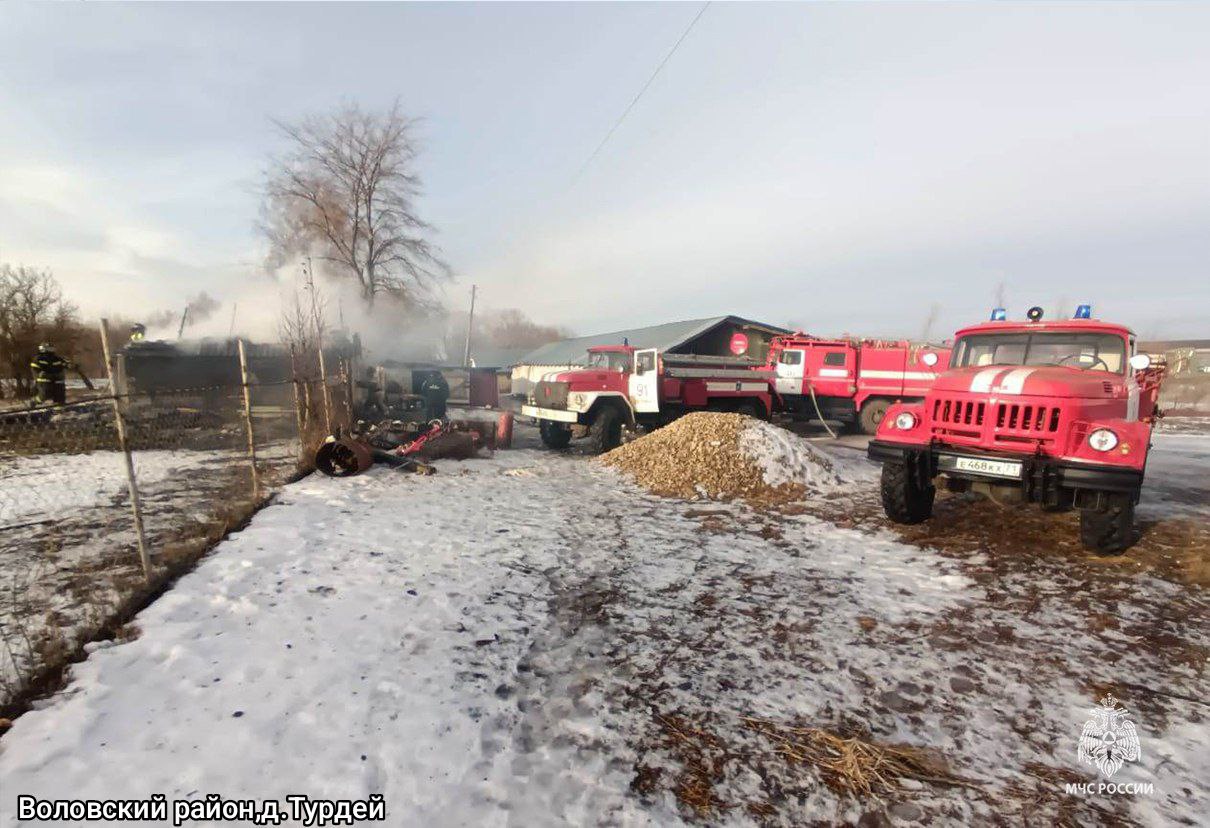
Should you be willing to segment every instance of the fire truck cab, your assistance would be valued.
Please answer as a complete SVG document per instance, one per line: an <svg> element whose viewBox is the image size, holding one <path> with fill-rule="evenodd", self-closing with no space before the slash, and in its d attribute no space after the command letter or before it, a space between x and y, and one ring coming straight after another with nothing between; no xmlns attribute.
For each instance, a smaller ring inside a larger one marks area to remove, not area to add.
<svg viewBox="0 0 1210 828"><path fill-rule="evenodd" d="M1080 510L1080 537L1085 547L1100 554L1118 554L1133 542L1133 516L1143 480L1162 373L1145 354L1136 354L1135 334L1127 327L1090 318L1090 306L1081 305L1074 319L1043 321L1041 308L1030 308L1027 321L1009 321L1002 309L994 310L991 321L958 330L948 368L920 402L891 406L868 447L868 457L882 463L881 494L885 513L894 521L913 525L931 517L938 478L949 491L979 493L1002 505L1034 503L1049 511Z"/></svg>
<svg viewBox="0 0 1210 828"><path fill-rule="evenodd" d="M934 380L945 370L949 352L943 348L900 341L836 339L820 339L803 334L775 337L770 347L769 362L776 375L775 386L786 411L797 418L818 418L839 421L863 433L874 434L890 406L898 401L921 401Z"/></svg>
<svg viewBox="0 0 1210 828"><path fill-rule="evenodd" d="M535 386L521 413L538 421L542 441L548 448L565 449L574 436L587 437L587 448L592 454L607 451L620 445L624 428L655 428L693 410L735 411L767 419L775 404L771 388L772 373L754 370L758 365L748 358L673 354L621 345L590 347L585 368L547 374Z"/></svg>

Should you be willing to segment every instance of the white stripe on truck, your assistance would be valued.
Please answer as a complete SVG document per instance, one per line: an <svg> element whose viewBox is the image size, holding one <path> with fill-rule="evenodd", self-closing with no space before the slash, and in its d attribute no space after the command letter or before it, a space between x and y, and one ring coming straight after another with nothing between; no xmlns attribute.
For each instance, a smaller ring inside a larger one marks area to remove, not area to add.
<svg viewBox="0 0 1210 828"><path fill-rule="evenodd" d="M768 384L763 382L755 383L731 382L707 382L706 385L707 390L713 392L727 392L754 391L759 392L768 390Z"/></svg>
<svg viewBox="0 0 1210 828"><path fill-rule="evenodd" d="M970 392L985 393L990 391L992 383L996 377L1001 373L1002 369L996 368L981 371L975 375L969 388Z"/></svg>
<svg viewBox="0 0 1210 828"><path fill-rule="evenodd" d="M1013 369L1005 378L1001 380L998 391L1002 393L1017 395L1021 394L1024 383L1027 379L1036 369L1032 368Z"/></svg>
<svg viewBox="0 0 1210 828"><path fill-rule="evenodd" d="M937 375L935 372L889 371L891 370L863 370L859 373L861 378L880 379L897 379L902 378L906 380L928 380L935 379Z"/></svg>

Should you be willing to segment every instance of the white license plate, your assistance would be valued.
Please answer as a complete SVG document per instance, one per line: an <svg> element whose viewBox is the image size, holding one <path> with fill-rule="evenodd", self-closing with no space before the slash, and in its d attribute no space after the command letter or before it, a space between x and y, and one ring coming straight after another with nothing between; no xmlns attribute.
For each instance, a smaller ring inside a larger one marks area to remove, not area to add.
<svg viewBox="0 0 1210 828"><path fill-rule="evenodd" d="M954 457L954 470L964 471L1000 477L1017 478L1021 477L1022 464L1018 462L968 457Z"/></svg>

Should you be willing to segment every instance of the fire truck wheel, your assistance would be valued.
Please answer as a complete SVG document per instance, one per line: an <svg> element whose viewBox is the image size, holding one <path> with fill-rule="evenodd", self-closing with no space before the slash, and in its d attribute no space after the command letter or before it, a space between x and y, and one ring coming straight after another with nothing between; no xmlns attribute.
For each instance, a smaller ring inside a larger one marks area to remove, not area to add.
<svg viewBox="0 0 1210 828"><path fill-rule="evenodd" d="M600 454L611 450L621 445L622 427L623 423L619 412L611 406L605 406L599 410L590 426L587 441L588 451L593 454Z"/></svg>
<svg viewBox="0 0 1210 828"><path fill-rule="evenodd" d="M885 512L892 521L903 524L917 524L931 518L936 490L931 484L921 489L908 465L900 463L884 463L881 476L881 497Z"/></svg>
<svg viewBox="0 0 1210 828"><path fill-rule="evenodd" d="M737 406L735 413L763 420L767 418L766 411L763 405L755 401L748 401Z"/></svg>
<svg viewBox="0 0 1210 828"><path fill-rule="evenodd" d="M1134 508L1133 498L1126 494L1112 494L1106 496L1108 502L1105 511L1084 510L1080 516L1080 534L1082 545L1087 549L1100 555L1115 555L1121 553L1130 546L1133 540Z"/></svg>
<svg viewBox="0 0 1210 828"><path fill-rule="evenodd" d="M568 446L572 437L571 429L561 424L545 420L540 420L539 429L543 444L552 449L563 449Z"/></svg>
<svg viewBox="0 0 1210 828"><path fill-rule="evenodd" d="M879 424L882 420L890 406L890 402L884 399L872 399L866 401L862 406L859 416L859 425L862 433L872 435L876 433Z"/></svg>

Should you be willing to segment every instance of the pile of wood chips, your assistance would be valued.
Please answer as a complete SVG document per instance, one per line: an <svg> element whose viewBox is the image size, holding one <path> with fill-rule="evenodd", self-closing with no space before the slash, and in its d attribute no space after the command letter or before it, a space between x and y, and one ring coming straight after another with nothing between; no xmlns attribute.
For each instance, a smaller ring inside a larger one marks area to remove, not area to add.
<svg viewBox="0 0 1210 828"><path fill-rule="evenodd" d="M762 505L776 505L803 498L804 486L793 484L770 486L765 482L760 468L740 450L739 436L753 418L733 413L695 412L680 418L668 425L603 455L600 461L629 475L640 485L655 494L691 500L700 499L724 500L743 499Z"/></svg>

